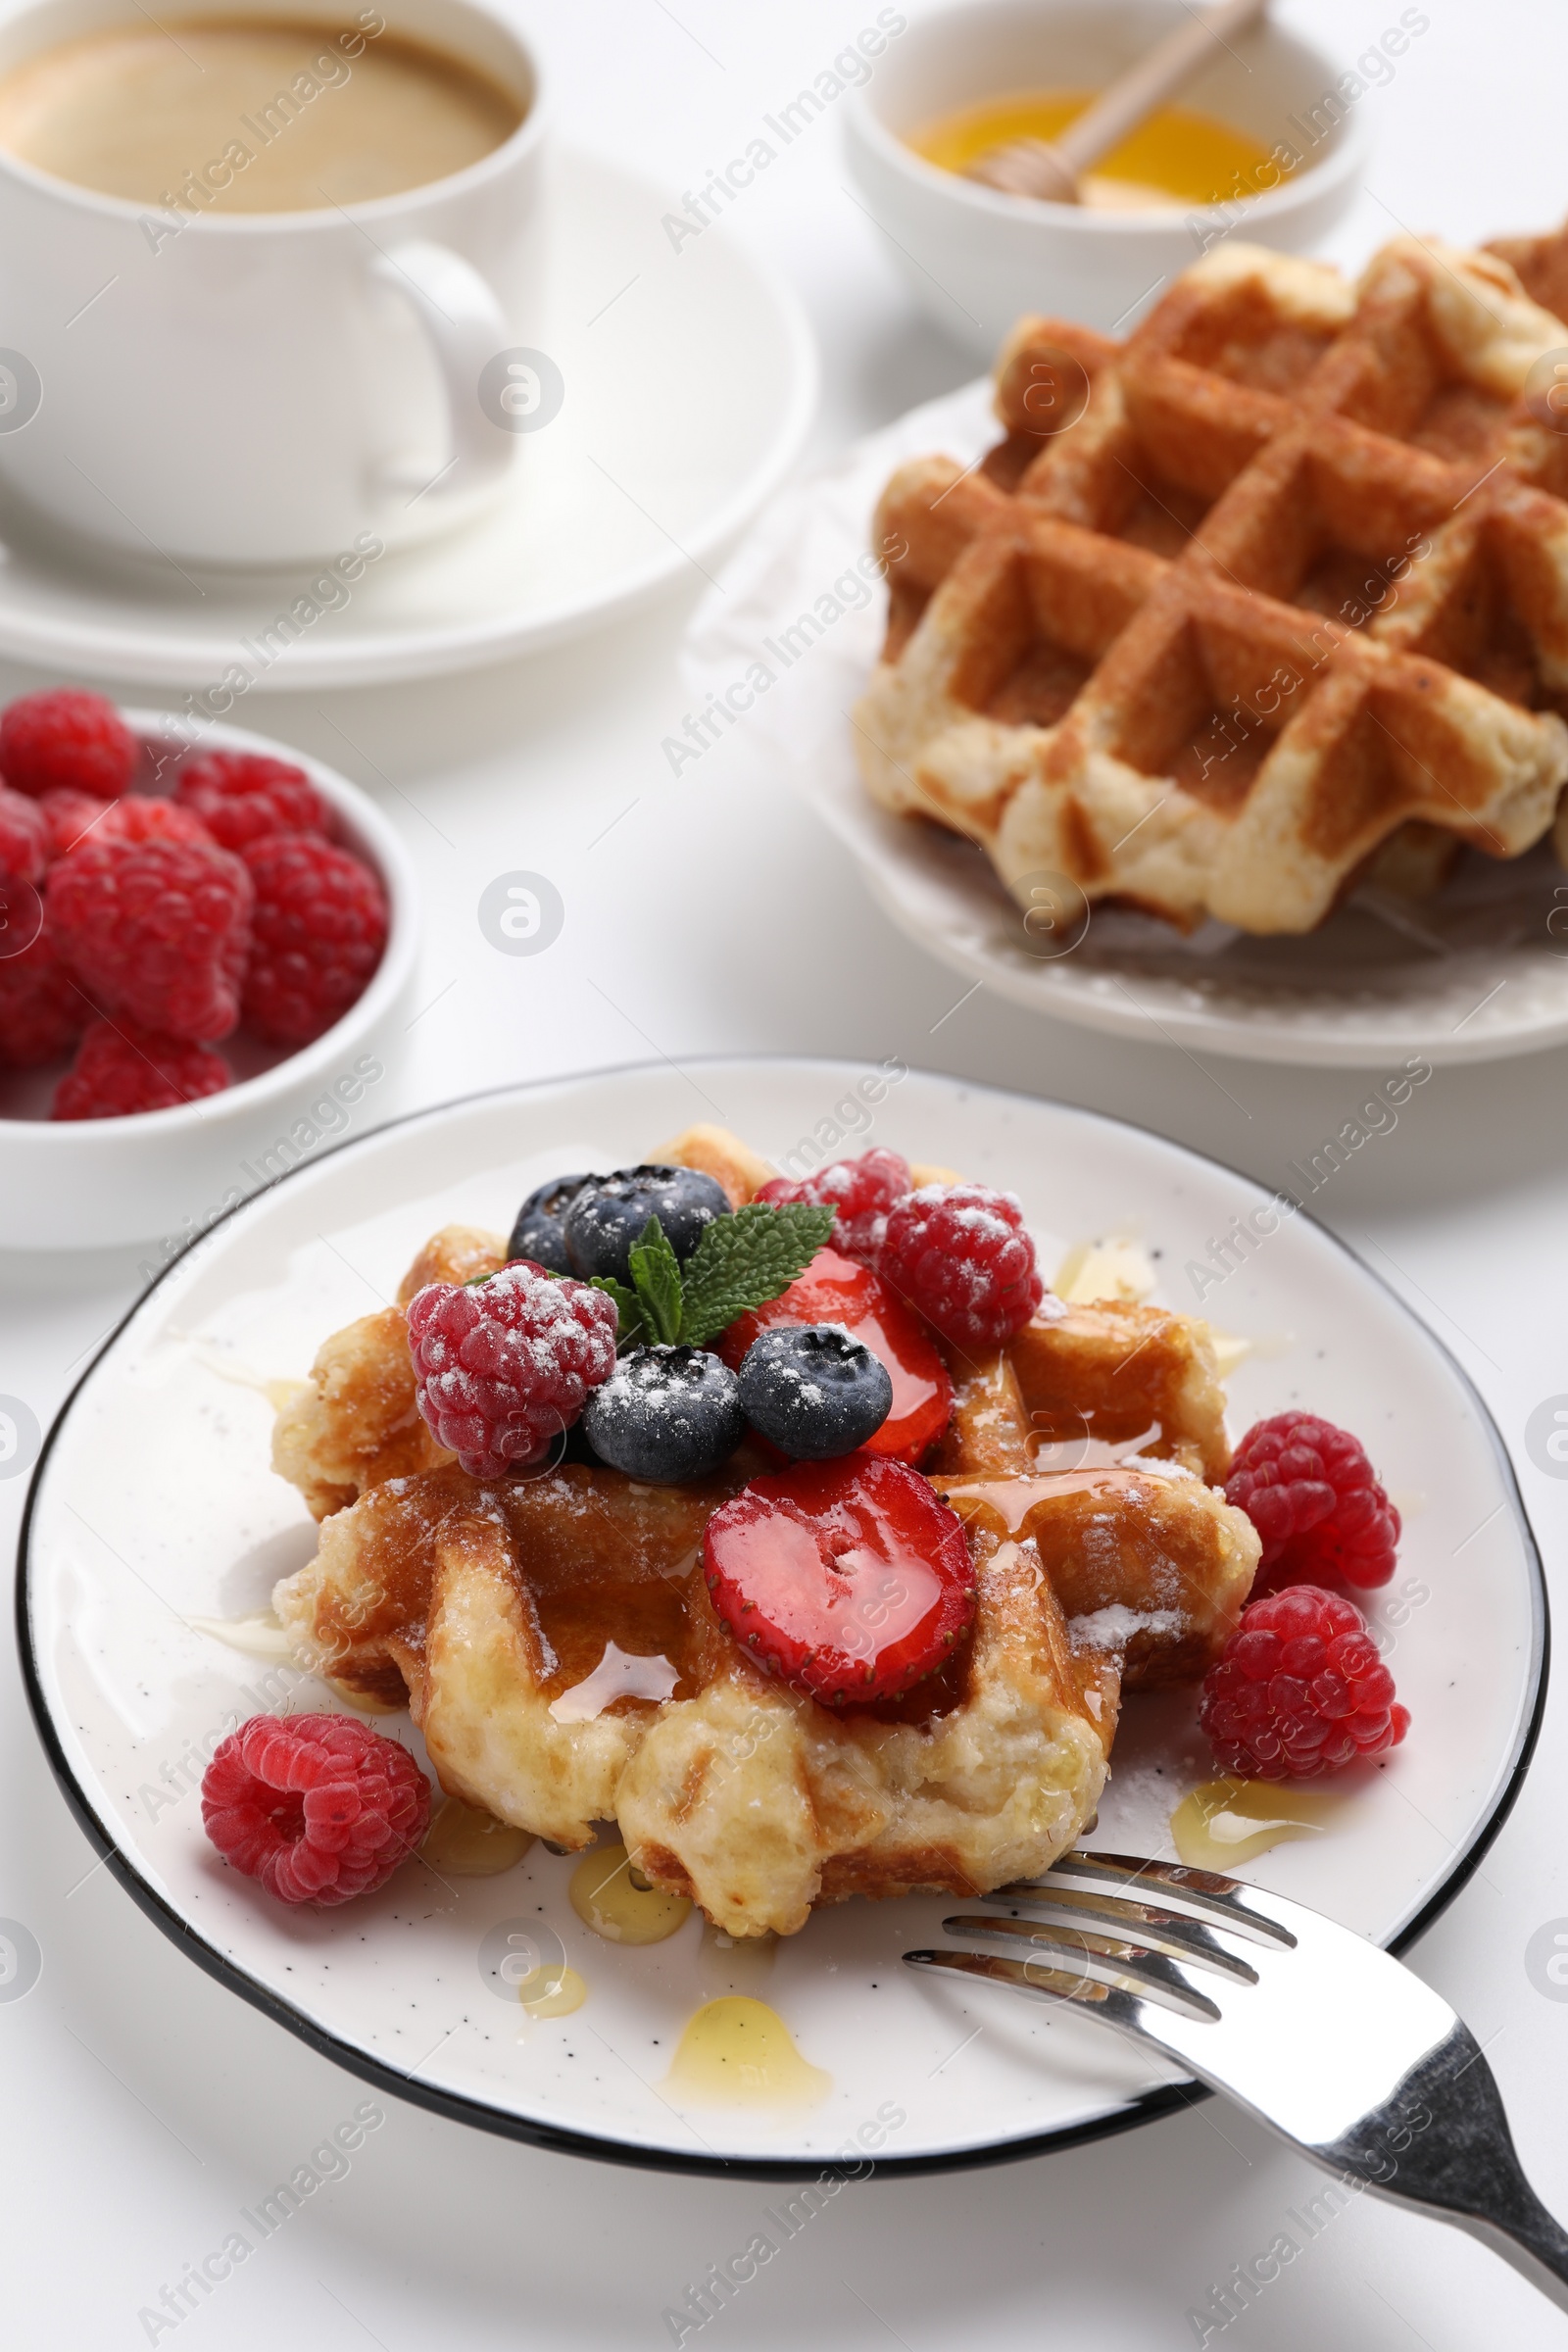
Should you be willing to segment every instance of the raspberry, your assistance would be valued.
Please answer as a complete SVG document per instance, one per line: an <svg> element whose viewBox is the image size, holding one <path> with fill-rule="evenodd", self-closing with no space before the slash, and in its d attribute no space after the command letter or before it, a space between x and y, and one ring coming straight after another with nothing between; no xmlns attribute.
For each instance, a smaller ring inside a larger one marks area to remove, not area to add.
<svg viewBox="0 0 1568 2352"><path fill-rule="evenodd" d="M214 837L200 818L172 800L132 795L108 803L89 795L68 790L48 793L33 805L43 812L48 836L50 858L66 855L88 836L96 843L115 841L138 844L157 838L212 847Z"/></svg>
<svg viewBox="0 0 1568 2352"><path fill-rule="evenodd" d="M213 1042L226 1036L238 1022L240 986L250 936L253 885L242 861L215 847L154 839L140 845L90 839L56 863L49 873L46 901L48 930L62 957L110 1011L177 1038Z"/></svg>
<svg viewBox="0 0 1568 2352"><path fill-rule="evenodd" d="M704 1567L715 1612L733 1639L763 1667L828 1704L864 1704L901 1695L946 1661L973 1619L977 1585L960 1520L918 1473L889 1458L855 1453L832 1460L798 1464L780 1476L757 1479L712 1515L704 1534Z"/></svg>
<svg viewBox="0 0 1568 2352"><path fill-rule="evenodd" d="M132 1024L96 1020L86 1029L73 1065L56 1090L51 1115L57 1121L120 1116L166 1108L221 1091L232 1083L231 1074L221 1056L206 1048L140 1028Z"/></svg>
<svg viewBox="0 0 1568 2352"><path fill-rule="evenodd" d="M310 1713L290 1718L256 1716L220 1743L202 1780L202 1809L204 1830L226 1861L283 1902L334 1905L383 1885L422 1837L430 1816L430 1784L405 1748L351 1717Z"/></svg>
<svg viewBox="0 0 1568 2352"><path fill-rule="evenodd" d="M1040 1304L1044 1287L1016 1196L977 1185L963 1184L949 1187L927 1186L907 1196L889 1214L879 1264L881 1276L947 1338L959 1346L998 1347L1028 1321Z"/></svg>
<svg viewBox="0 0 1568 2352"><path fill-rule="evenodd" d="M127 790L140 764L139 743L111 703L99 695L60 689L26 696L11 703L0 715L0 772L11 787L33 798L51 789L69 787L112 800Z"/></svg>
<svg viewBox="0 0 1568 2352"><path fill-rule="evenodd" d="M309 833L272 834L246 850L246 861L256 889L255 942L243 988L246 1018L262 1036L292 1047L309 1043L329 1029L360 997L380 960L388 931L387 902L377 877L357 858Z"/></svg>
<svg viewBox="0 0 1568 2352"><path fill-rule="evenodd" d="M1365 1451L1350 1434L1316 1416L1288 1412L1258 1422L1247 1433L1234 1458L1225 1497L1250 1516L1263 1541L1257 1592L1295 1584L1340 1581L1361 1589L1387 1584L1394 1571L1401 1519L1376 1477Z"/></svg>
<svg viewBox="0 0 1568 2352"><path fill-rule="evenodd" d="M1394 1681L1378 1656L1361 1613L1350 1601L1317 1587L1302 1585L1248 1604L1226 1648L1204 1682L1200 1720L1225 1772L1267 1780L1314 1776L1383 1752L1403 1740L1410 1720L1407 1708L1396 1702Z"/></svg>
<svg viewBox="0 0 1568 2352"><path fill-rule="evenodd" d="M435 1282L418 1291L407 1309L418 1409L439 1444L455 1452L464 1470L480 1479L500 1476L510 1464L534 1461L579 1417L589 1390L604 1382L615 1368L617 1314L610 1295L573 1280L554 1280L532 1261L516 1260L481 1283L458 1287Z"/></svg>
<svg viewBox="0 0 1568 2352"><path fill-rule="evenodd" d="M100 829L116 803L72 788L52 789L40 797L37 804L46 821L49 859L67 855L85 837L100 838Z"/></svg>
<svg viewBox="0 0 1568 2352"><path fill-rule="evenodd" d="M62 962L45 931L23 954L0 960L0 1066L36 1067L58 1058L73 1047L92 1012L92 1007Z"/></svg>
<svg viewBox="0 0 1568 2352"><path fill-rule="evenodd" d="M42 878L49 851L49 829L36 802L15 792L0 781L0 877L35 884Z"/></svg>
<svg viewBox="0 0 1568 2352"><path fill-rule="evenodd" d="M838 1212L830 1244L836 1250L875 1267L890 1210L912 1190L909 1166L901 1154L876 1146L858 1157L837 1161L801 1180L776 1179L761 1187L755 1198L766 1202L801 1202L834 1206Z"/></svg>
<svg viewBox="0 0 1568 2352"><path fill-rule="evenodd" d="M268 756L218 750L185 762L175 791L179 804L201 819L220 846L241 854L255 842L274 834L300 832L327 833L330 822L328 808L301 767Z"/></svg>

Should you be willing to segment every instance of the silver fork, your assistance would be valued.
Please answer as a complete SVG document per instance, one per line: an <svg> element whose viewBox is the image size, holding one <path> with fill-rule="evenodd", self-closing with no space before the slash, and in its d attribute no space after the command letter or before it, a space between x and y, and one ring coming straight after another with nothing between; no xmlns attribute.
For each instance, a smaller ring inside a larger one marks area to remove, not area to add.
<svg viewBox="0 0 1568 2352"><path fill-rule="evenodd" d="M1568 2312L1568 2236L1534 2194L1519 2164L1494 2078L1469 2030L1442 1998L1393 1957L1323 1916L1278 1894L1201 1870L1112 1854L1073 1851L1044 1877L997 1890L1008 1914L957 1914L943 1922L946 1934L1004 1947L986 1954L941 1949L906 1953L909 1966L992 1982L1101 2019L1171 2058L1250 2111L1348 2187L1396 2200L1460 2227L1500 2255L1563 2311Z"/></svg>

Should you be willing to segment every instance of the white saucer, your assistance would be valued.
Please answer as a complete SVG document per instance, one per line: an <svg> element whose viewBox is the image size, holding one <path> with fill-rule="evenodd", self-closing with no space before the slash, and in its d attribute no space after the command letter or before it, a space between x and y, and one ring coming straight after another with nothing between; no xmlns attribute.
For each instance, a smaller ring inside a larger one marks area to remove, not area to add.
<svg viewBox="0 0 1568 2352"><path fill-rule="evenodd" d="M246 1385L303 1373L324 1336L378 1302L431 1231L451 1219L506 1230L522 1196L550 1174L632 1162L689 1119L690 1085L662 1064L499 1093L424 1113L315 1158L231 1215L160 1280L105 1348L57 1423L34 1481L22 1551L23 1665L43 1742L78 1817L127 1892L198 1966L356 2074L442 2112L521 2139L642 2164L771 2173L826 2165L870 2119L880 2166L915 2169L1062 2142L1147 2119L1184 2099L1170 2068L1085 2020L905 1970L902 1953L939 1940L951 1896L831 1905L779 1946L766 1977L726 1987L695 1915L667 1941L636 1948L601 1941L567 1900L573 1863L537 1846L501 1877L448 1881L420 1862L341 1912L289 1911L223 1867L202 1834L190 1754L253 1712L338 1704L323 1685L229 1648L194 1624L265 1608L273 1580L311 1558L317 1536L299 1494L270 1471L270 1403ZM1230 1384L1234 1430L1295 1400L1359 1432L1407 1519L1395 1582L1367 1605L1413 1727L1386 1766L1348 1775L1344 1813L1319 1838L1276 1846L1240 1870L1387 1944L1412 1936L1473 1868L1519 1784L1539 1715L1546 1631L1541 1569L1507 1459L1483 1404L1440 1345L1368 1271L1303 1212L1280 1227L1211 1301L1229 1331L1262 1342ZM875 1140L1018 1191L1049 1269L1075 1241L1135 1218L1163 1277L1157 1300L1191 1304L1181 1266L1266 1196L1243 1177L1140 1130L1066 1106L909 1072L878 1111ZM814 2107L692 2106L668 2079L672 2052L701 2001L729 1987L768 2001L826 2082ZM1191 1690L1129 1697L1094 1841L1107 1849L1168 1857L1171 1806L1212 1772ZM776 1160L861 1073L832 1062L712 1060L701 1076L722 1118ZM530 2023L495 1968L510 1936L580 1971L589 1996L577 2013ZM408 1716L380 1723L423 1756Z"/></svg>
<svg viewBox="0 0 1568 2352"><path fill-rule="evenodd" d="M1411 905L1362 892L1308 937L1252 939L1212 921L1187 942L1154 918L1098 908L1067 953L1047 958L981 852L954 835L881 810L859 783L849 715L876 662L883 629L884 592L835 617L830 609L866 589L851 568L870 548L873 506L896 465L936 451L975 463L999 436L985 379L910 412L850 452L836 466L785 491L760 519L693 618L686 664L698 710L762 662L774 680L736 723L736 736L790 771L807 799L849 850L873 896L898 926L946 964L1030 1009L1094 1029L1230 1055L1325 1066L1387 1068L1417 1049L1434 1064L1490 1059L1546 1048L1568 1039L1568 880L1544 844L1520 860L1500 864L1467 851L1454 879L1432 901Z"/></svg>
<svg viewBox="0 0 1568 2352"><path fill-rule="evenodd" d="M461 669L558 642L633 607L677 577L701 582L781 478L800 447L814 406L818 370L809 331L793 294L714 227L673 253L661 223L666 201L658 189L598 161L557 154L546 185L552 235L542 318L527 340L555 361L565 382L563 408L547 427L522 439L515 486L481 522L368 566L346 605L322 611L265 667L246 648L310 586L305 569L195 576L153 555L144 568L79 557L0 516L0 653L47 670L170 685L215 682L236 662L254 676L253 692L360 684Z"/></svg>

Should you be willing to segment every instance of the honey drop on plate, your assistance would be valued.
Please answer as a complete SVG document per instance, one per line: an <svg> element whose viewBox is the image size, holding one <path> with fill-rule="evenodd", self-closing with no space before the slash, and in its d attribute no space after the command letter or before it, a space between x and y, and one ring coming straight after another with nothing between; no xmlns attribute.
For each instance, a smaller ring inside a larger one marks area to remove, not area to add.
<svg viewBox="0 0 1568 2352"><path fill-rule="evenodd" d="M753 1997L730 1995L707 2001L687 2023L672 2062L665 2087L687 2102L706 2105L800 2107L817 2104L830 2089L832 2077L803 2058L783 2019L767 2004Z"/></svg>
<svg viewBox="0 0 1568 2352"><path fill-rule="evenodd" d="M530 2018L545 2019L570 2014L584 2004L588 1991L586 1982L576 1970L565 1964L552 1964L536 1968L519 1979L517 1984L519 2002Z"/></svg>
<svg viewBox="0 0 1568 2352"><path fill-rule="evenodd" d="M1192 1789L1177 1805L1170 1815L1170 1831L1180 1860L1188 1866L1225 1873L1289 1838L1314 1836L1331 1825L1348 1800L1343 1794L1298 1785L1256 1782L1226 1775Z"/></svg>
<svg viewBox="0 0 1568 2352"><path fill-rule="evenodd" d="M637 1883L625 1845L617 1843L593 1848L574 1868L567 1891L574 1911L594 1933L612 1942L630 1945L654 1944L675 1935L694 1909L689 1898Z"/></svg>
<svg viewBox="0 0 1568 2352"><path fill-rule="evenodd" d="M534 1842L531 1833L503 1822L482 1808L470 1807L456 1797L448 1797L438 1810L420 1845L419 1853L435 1870L453 1876L486 1877L507 1871L520 1861Z"/></svg>

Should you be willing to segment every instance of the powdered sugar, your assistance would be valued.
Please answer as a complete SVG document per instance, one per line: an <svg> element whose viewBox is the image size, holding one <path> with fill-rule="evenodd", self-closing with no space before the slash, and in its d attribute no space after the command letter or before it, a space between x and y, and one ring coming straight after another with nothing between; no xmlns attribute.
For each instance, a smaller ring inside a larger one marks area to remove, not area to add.
<svg viewBox="0 0 1568 2352"><path fill-rule="evenodd" d="M1112 1603L1090 1614L1069 1620L1069 1631L1074 1647L1103 1652L1123 1652L1137 1634L1146 1633L1156 1639L1175 1639L1184 1631L1186 1622L1183 1612L1173 1607L1140 1612L1122 1603Z"/></svg>

